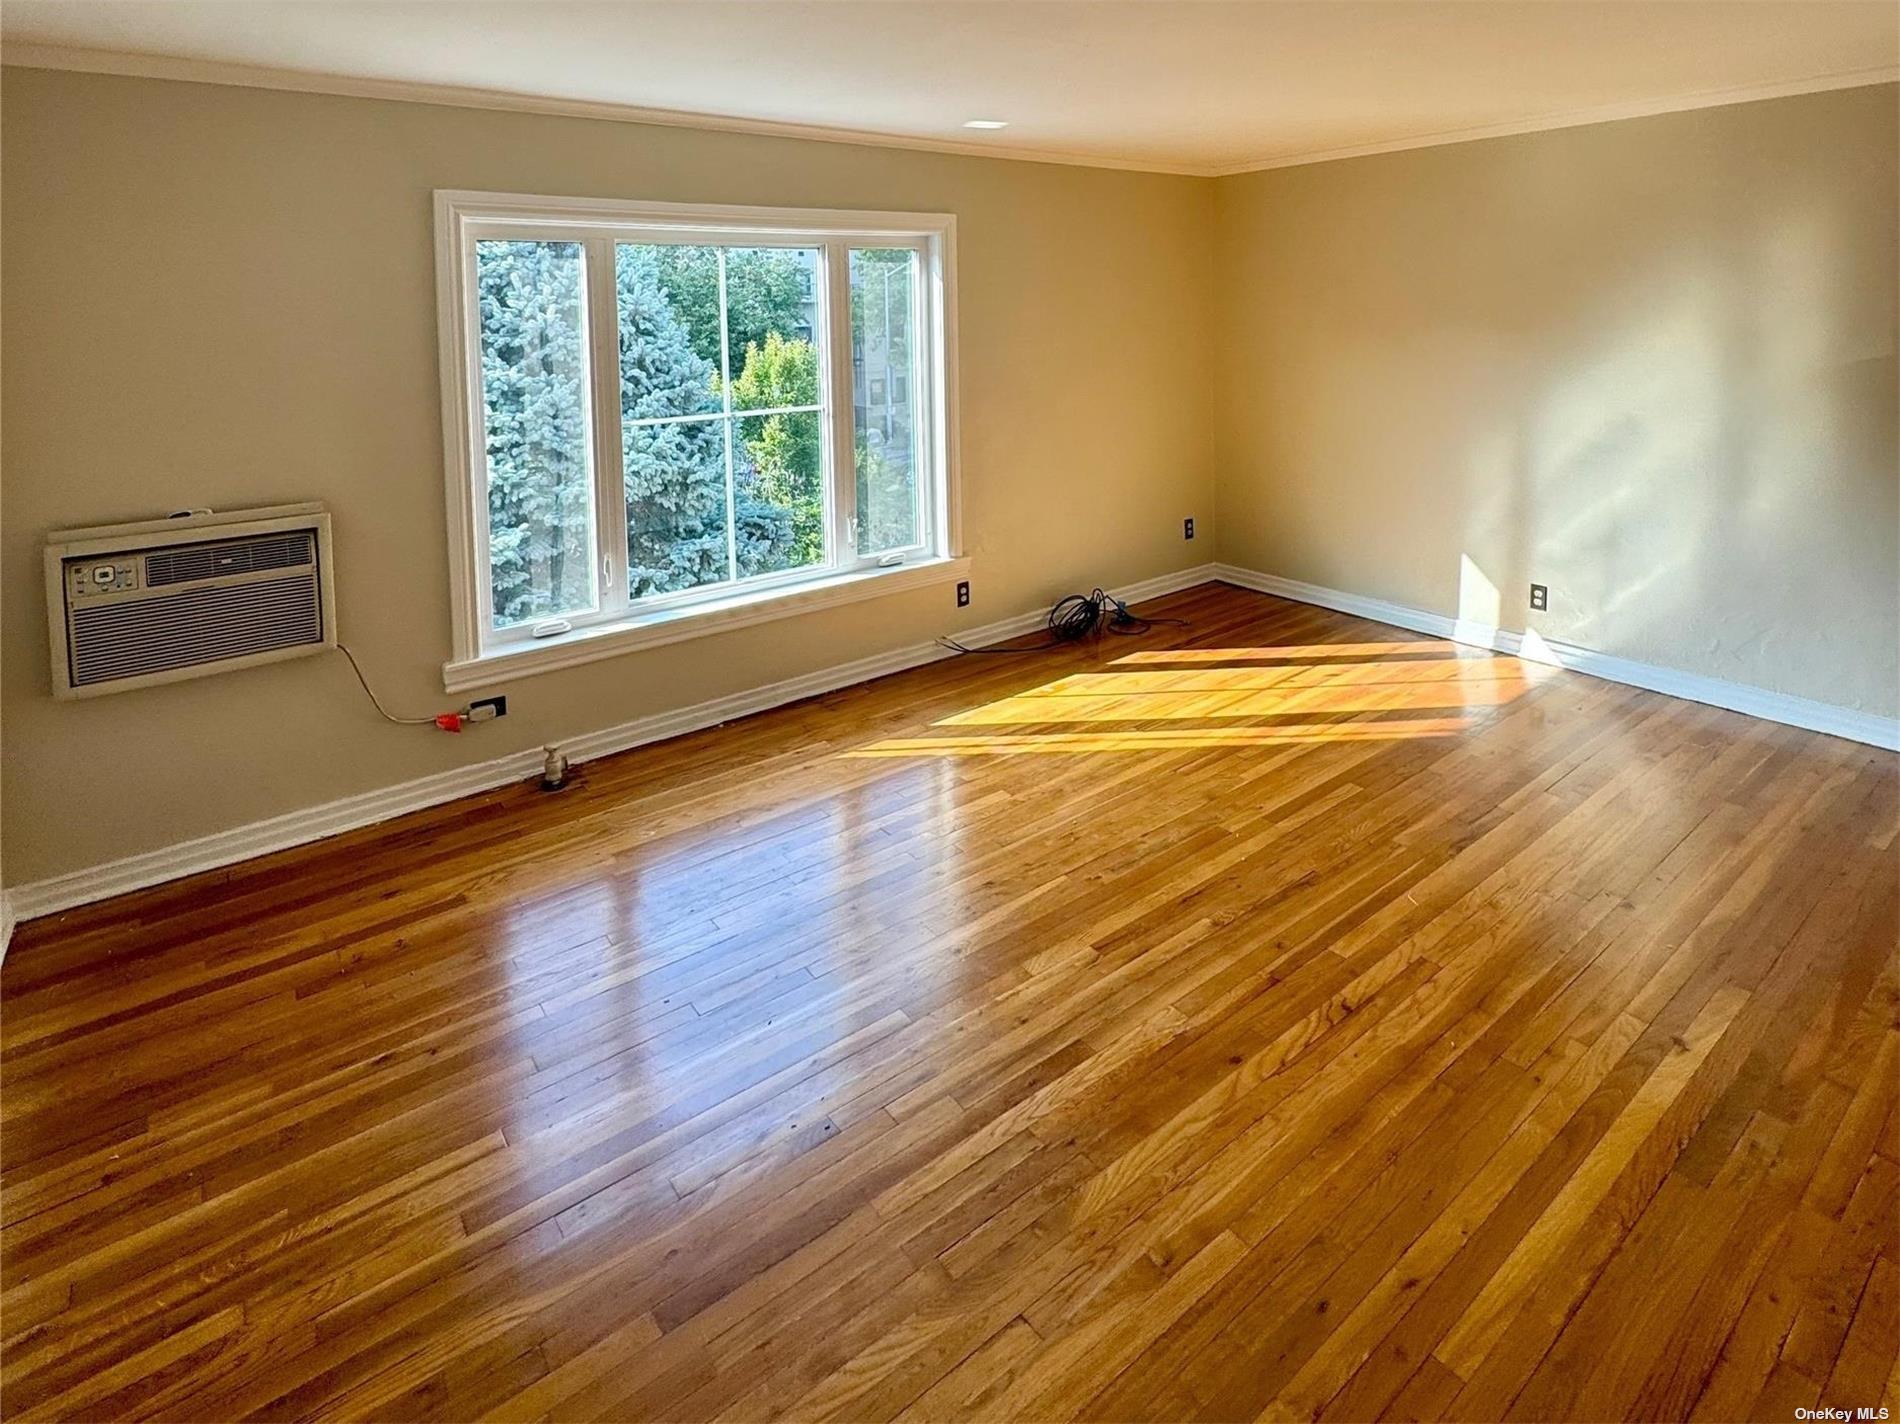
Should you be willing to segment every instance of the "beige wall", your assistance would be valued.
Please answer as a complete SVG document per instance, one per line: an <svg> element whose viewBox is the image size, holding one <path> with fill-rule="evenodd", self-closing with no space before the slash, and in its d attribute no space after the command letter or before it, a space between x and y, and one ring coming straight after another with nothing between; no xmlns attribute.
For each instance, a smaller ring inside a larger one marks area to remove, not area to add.
<svg viewBox="0 0 1900 1424"><path fill-rule="evenodd" d="M1156 575L1209 557L1419 607L1523 628L1528 581L1552 586L1552 611L1528 618L1545 635L1635 659L1892 715L1896 712L1896 94L1891 85L1207 181L484 111L11 69L4 78L4 488L0 564L5 881L16 885L810 671L1042 605L1064 589ZM48 696L38 549L44 529L168 510L322 498L335 512L341 625L389 702L433 711L449 646L430 209L435 187L955 212L960 220L964 525L977 601L960 616L943 588L895 596L509 684L510 718L457 739L379 723L336 658L313 659L78 704Z"/></svg>
<svg viewBox="0 0 1900 1424"><path fill-rule="evenodd" d="M4 468L5 834L8 882L14 885L773 681L1035 608L1067 589L1150 577L1208 558L1211 542L1211 183L1202 180L454 108L13 69L4 78ZM49 699L37 544L48 527L145 515L187 505L236 506L317 497L334 511L341 628L388 702L412 710L446 706L438 668L450 652L430 192L445 187L757 204L952 211L959 219L963 501L975 604L960 614L947 587L894 596L509 684L510 718L456 738L379 723L338 658L318 658L69 705ZM1181 518L1201 519L1203 538L1183 543Z"/></svg>
<svg viewBox="0 0 1900 1424"><path fill-rule="evenodd" d="M1221 557L1240 565L1421 608L1498 622L1615 655L1892 716L1898 707L1900 472L1896 462L1896 88L1883 86L1280 170L1221 181L1216 196L1225 420L1219 474ZM1526 614L1530 581L1550 585L1549 614Z"/></svg>

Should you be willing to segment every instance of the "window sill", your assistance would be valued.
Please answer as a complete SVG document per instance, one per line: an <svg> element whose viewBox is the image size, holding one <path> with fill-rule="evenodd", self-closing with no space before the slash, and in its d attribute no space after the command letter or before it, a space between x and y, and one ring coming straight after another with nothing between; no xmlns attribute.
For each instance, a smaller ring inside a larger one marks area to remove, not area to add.
<svg viewBox="0 0 1900 1424"><path fill-rule="evenodd" d="M648 613L615 623L590 626L443 664L444 690L457 693L641 650L750 626L789 616L947 582L968 576L968 557L922 559L896 567L853 571L790 587L742 593L714 602Z"/></svg>

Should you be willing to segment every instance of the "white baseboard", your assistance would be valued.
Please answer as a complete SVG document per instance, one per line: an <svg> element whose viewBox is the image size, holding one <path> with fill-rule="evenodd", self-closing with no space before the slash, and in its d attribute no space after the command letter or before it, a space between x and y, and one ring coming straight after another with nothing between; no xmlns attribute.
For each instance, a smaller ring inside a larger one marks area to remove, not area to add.
<svg viewBox="0 0 1900 1424"><path fill-rule="evenodd" d="M1632 661L1547 639L1224 564L1204 564L1118 588L1116 595L1134 603L1216 580L1465 644L1478 646L1769 720L1892 750L1900 749L1900 722L1807 699ZM16 923L321 839L528 778L540 769L542 752L529 749L43 880L21 884L0 895L0 959ZM561 746L577 763L718 724L954 655L935 642L902 647L765 686L565 739ZM1040 609L957 633L958 640L974 646L1001 641L1041 627L1047 610Z"/></svg>
<svg viewBox="0 0 1900 1424"><path fill-rule="evenodd" d="M544 753L533 749L371 791L51 878L16 885L8 894L10 915L26 920L242 861L359 828L527 778L539 771ZM907 646L728 696L561 740L562 748L576 763L686 733L955 655L935 642ZM1215 580L1216 566L1208 563L1117 588L1113 593L1132 603ZM973 646L1001 641L1042 627L1048 610L1037 610L956 633L958 640Z"/></svg>
<svg viewBox="0 0 1900 1424"><path fill-rule="evenodd" d="M1517 632L1225 564L1216 564L1215 577L1238 586L1554 666L1779 723L1831 735L1888 750L1900 750L1900 721L1783 693L1634 661L1542 637L1534 632Z"/></svg>

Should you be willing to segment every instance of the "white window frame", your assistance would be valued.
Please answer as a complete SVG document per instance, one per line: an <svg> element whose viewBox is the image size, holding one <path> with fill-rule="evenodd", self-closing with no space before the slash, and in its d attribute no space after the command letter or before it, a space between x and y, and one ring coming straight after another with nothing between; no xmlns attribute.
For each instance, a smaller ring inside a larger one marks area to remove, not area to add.
<svg viewBox="0 0 1900 1424"><path fill-rule="evenodd" d="M968 576L962 550L956 452L955 217L947 214L703 205L441 190L434 197L453 649L443 671L446 690L457 691L820 608ZM700 244L718 247L816 247L821 255L817 282L825 362L819 401L831 414L824 434L829 565L787 571L630 601L624 540L604 536L624 524L614 245L619 242ZM488 571L485 413L482 409L475 243L494 240L578 241L586 256L590 467L594 473L597 609L584 615L502 630L492 628ZM920 542L908 548L861 557L856 550L849 249L907 247L919 253L917 371L927 407L920 414Z"/></svg>

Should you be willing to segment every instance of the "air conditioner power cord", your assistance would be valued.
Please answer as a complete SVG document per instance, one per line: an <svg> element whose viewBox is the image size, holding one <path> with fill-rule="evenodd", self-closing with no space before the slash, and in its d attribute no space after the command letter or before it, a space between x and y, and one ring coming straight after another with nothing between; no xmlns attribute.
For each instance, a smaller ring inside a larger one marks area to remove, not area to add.
<svg viewBox="0 0 1900 1424"><path fill-rule="evenodd" d="M458 711L420 717L407 717L394 715L385 708L371 687L352 651L340 642L336 646L348 661L360 686L377 713L386 721L396 725L415 726L433 726L445 731L459 732L465 720L464 714Z"/></svg>

